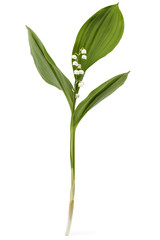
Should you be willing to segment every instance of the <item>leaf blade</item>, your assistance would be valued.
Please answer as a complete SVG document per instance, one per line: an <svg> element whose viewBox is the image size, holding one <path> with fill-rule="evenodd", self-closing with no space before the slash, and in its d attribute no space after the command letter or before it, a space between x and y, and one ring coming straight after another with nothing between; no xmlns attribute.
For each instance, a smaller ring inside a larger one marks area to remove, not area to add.
<svg viewBox="0 0 160 240"><path fill-rule="evenodd" d="M88 111L100 102L111 94L121 86L125 81L126 80L129 73L129 72L115 76L102 84L91 92L90 93L77 107L74 113L73 120L75 128L76 127L80 121Z"/></svg>
<svg viewBox="0 0 160 240"><path fill-rule="evenodd" d="M97 12L86 21L78 33L76 40L74 45L72 54L78 53L81 48L85 48L87 51L87 61L83 61L82 66L83 64L83 70L85 71L98 60L105 56L113 50L119 42L123 34L124 28L124 20L121 12L117 4L103 8Z"/></svg>
<svg viewBox="0 0 160 240"><path fill-rule="evenodd" d="M31 54L32 56L37 69L43 79L48 83L54 86L63 91L67 99L71 109L72 109L73 103L73 94L72 89L73 87L71 83L66 76L62 73L48 53L41 41L38 37L30 28L26 26L28 30L28 34L30 47Z"/></svg>

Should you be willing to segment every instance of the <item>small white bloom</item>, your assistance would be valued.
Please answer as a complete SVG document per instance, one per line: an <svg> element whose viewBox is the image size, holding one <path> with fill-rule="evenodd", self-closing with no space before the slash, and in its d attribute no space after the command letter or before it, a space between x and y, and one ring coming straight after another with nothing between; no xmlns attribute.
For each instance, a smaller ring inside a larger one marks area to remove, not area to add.
<svg viewBox="0 0 160 240"><path fill-rule="evenodd" d="M86 49L82 49L81 52L82 54L86 54L87 53Z"/></svg>
<svg viewBox="0 0 160 240"><path fill-rule="evenodd" d="M72 55L72 59L77 59L77 56L76 55Z"/></svg>
<svg viewBox="0 0 160 240"><path fill-rule="evenodd" d="M82 55L82 57L81 58L86 60L87 58L87 56L86 55Z"/></svg>
<svg viewBox="0 0 160 240"><path fill-rule="evenodd" d="M74 74L77 75L79 75L79 71L78 70L74 70Z"/></svg>
<svg viewBox="0 0 160 240"><path fill-rule="evenodd" d="M79 74L82 74L83 76L84 72L83 70L79 70Z"/></svg>
<svg viewBox="0 0 160 240"><path fill-rule="evenodd" d="M78 64L78 67L76 68L81 69L81 64Z"/></svg>
<svg viewBox="0 0 160 240"><path fill-rule="evenodd" d="M83 87L84 86L84 82L79 82L78 85L78 87Z"/></svg>
<svg viewBox="0 0 160 240"><path fill-rule="evenodd" d="M81 96L79 94L75 94L75 98L79 98Z"/></svg>
<svg viewBox="0 0 160 240"><path fill-rule="evenodd" d="M73 61L73 66L78 66L79 65L77 61Z"/></svg>

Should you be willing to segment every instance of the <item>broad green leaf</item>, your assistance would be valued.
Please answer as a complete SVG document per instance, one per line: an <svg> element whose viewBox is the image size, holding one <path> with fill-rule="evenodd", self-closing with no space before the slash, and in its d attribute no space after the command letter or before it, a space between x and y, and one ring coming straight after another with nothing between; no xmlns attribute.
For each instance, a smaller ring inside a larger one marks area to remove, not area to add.
<svg viewBox="0 0 160 240"><path fill-rule="evenodd" d="M73 118L74 126L76 127L85 114L92 108L101 101L107 97L120 87L125 81L126 80L129 73L130 72L128 72L116 76L105 82L91 92L77 107L74 114Z"/></svg>
<svg viewBox="0 0 160 240"><path fill-rule="evenodd" d="M118 6L118 4L114 5L112 5L104 8L100 10L96 13L84 23L78 34L74 45L72 54L78 54L81 49L84 48L87 50L87 60L81 60L82 68L85 71L93 64L98 60L105 56L114 49L119 42L123 34L124 28L124 20L121 12Z"/></svg>
<svg viewBox="0 0 160 240"><path fill-rule="evenodd" d="M27 26L28 31L29 41L31 53L33 57L36 67L42 78L48 83L54 86L63 91L69 103L71 109L72 109L73 101L73 94L72 90L73 86L72 85L65 75L61 72L47 52L44 46L36 34L28 27Z"/></svg>

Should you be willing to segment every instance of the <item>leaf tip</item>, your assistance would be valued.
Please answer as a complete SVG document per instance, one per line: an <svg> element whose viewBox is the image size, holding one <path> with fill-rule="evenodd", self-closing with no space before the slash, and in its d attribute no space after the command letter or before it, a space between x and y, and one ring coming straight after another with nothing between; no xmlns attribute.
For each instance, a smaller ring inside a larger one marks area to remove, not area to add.
<svg viewBox="0 0 160 240"><path fill-rule="evenodd" d="M111 5L111 7L118 8L119 8L119 1L118 3ZM106 8L108 8L107 6Z"/></svg>
<svg viewBox="0 0 160 240"><path fill-rule="evenodd" d="M33 33L32 29L30 28L26 25L24 26L27 28L28 32Z"/></svg>
<svg viewBox="0 0 160 240"><path fill-rule="evenodd" d="M31 34L32 32L32 31L26 24L25 26L27 29L28 30L28 34Z"/></svg>
<svg viewBox="0 0 160 240"><path fill-rule="evenodd" d="M113 5L111 6L118 7L119 7L119 2Z"/></svg>

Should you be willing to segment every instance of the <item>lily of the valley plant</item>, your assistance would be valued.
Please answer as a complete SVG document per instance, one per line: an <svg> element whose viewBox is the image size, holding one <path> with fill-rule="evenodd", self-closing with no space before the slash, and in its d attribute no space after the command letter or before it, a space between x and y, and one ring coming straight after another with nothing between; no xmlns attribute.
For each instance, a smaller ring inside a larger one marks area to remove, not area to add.
<svg viewBox="0 0 160 240"><path fill-rule="evenodd" d="M79 96L80 89L84 84L83 79L87 69L100 59L105 56L113 50L119 42L123 34L124 28L124 22L122 14L119 8L118 3L101 9L86 21L80 30L77 36L73 49L71 60L72 62L73 72L75 79L74 86L57 66L50 56L42 43L35 33L27 26L28 31L30 48L36 67L42 78L48 83L56 87L60 90L62 90L69 104L71 112L70 135L70 153L71 175L71 186L70 195L69 212L66 235L69 235L74 207L75 183L75 132L79 123L86 113L97 104L111 94L123 84L127 78L129 72L117 75L102 84L95 89L76 107L76 101Z"/></svg>

